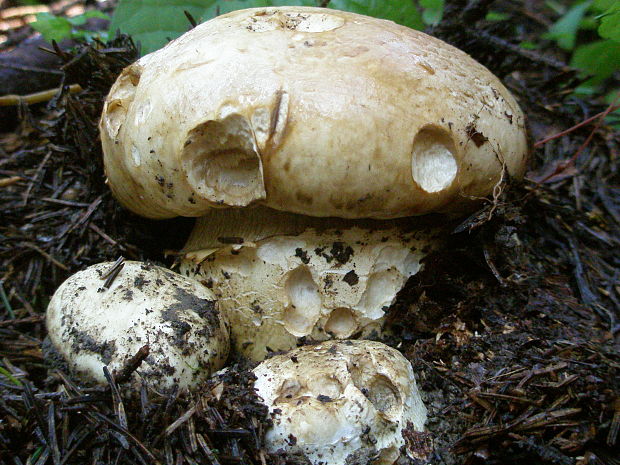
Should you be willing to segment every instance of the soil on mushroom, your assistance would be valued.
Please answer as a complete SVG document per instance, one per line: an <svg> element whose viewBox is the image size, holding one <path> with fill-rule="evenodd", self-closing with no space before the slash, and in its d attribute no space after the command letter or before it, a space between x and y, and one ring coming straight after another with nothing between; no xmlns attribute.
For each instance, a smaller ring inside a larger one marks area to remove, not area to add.
<svg viewBox="0 0 620 465"><path fill-rule="evenodd" d="M391 341L412 361L429 413L428 434L410 434L410 445L434 463L469 464L547 463L552 464L616 463L620 422L619 292L620 196L618 185L620 138L608 126L600 125L574 165L559 170L559 163L573 156L595 127L590 124L556 139L533 151L530 178L518 186L499 185L497 196L469 219L456 221L450 246L426 260L425 271L413 277L388 315L396 330ZM190 398L176 393L124 392L122 372L104 388L76 386L60 371L48 370L40 349L45 336L43 313L53 291L70 274L96 262L123 257L172 263L161 251L180 249L194 220L147 221L120 208L105 187L96 125L104 96L121 69L137 57L132 41L121 37L100 50L84 47L61 53L66 83L79 83L85 91L74 95L62 93L45 107L19 108L21 124L0 135L0 420L0 463L114 463L301 463L298 458L264 453L260 441L270 420L252 392L252 378L241 363ZM550 44L535 53L520 49L508 23L484 21L490 1L448 1L445 19L432 33L468 52L498 75L517 98L528 117L533 141L545 138L605 110L605 106L566 97L579 81L561 60L566 57ZM548 19L516 2L498 0L492 5L522 25L522 40L538 37ZM486 143L473 124L470 134L474 143ZM14 37L26 36L21 28Z"/></svg>

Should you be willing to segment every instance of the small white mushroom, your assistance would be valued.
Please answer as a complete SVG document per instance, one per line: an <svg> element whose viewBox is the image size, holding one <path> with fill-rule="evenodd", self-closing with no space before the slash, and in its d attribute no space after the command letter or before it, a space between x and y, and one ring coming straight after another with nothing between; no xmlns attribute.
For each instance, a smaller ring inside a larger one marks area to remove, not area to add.
<svg viewBox="0 0 620 465"><path fill-rule="evenodd" d="M107 365L111 373L119 370L147 343L151 352L136 371L152 386L165 389L177 384L181 388L191 387L225 365L229 350L228 328L212 293L196 281L154 265L127 261L108 287L104 287L106 274L114 264L110 263L96 264L71 276L57 289L48 306L46 320L53 355L80 379L97 383L106 383L102 366Z"/></svg>
<svg viewBox="0 0 620 465"><path fill-rule="evenodd" d="M266 432L266 445L269 451L283 450L305 456L312 465L328 464L333 465L358 464L388 465L396 462L405 443L404 431L422 431L426 420L426 410L419 395L411 365L398 351L378 342L364 341L329 341L313 346L305 346L268 359L255 368L257 393L268 407L275 424Z"/></svg>
<svg viewBox="0 0 620 465"><path fill-rule="evenodd" d="M406 221L370 221L354 222L333 218L321 219L275 211L264 207L247 210L219 210L199 219L186 247L186 253L181 265L181 273L194 277L213 290L231 326L231 333L236 350L254 360L263 360L269 351L287 350L297 346L305 338L317 341L334 338L343 339L380 334L386 311L408 279L422 268L421 260L441 243L437 229L415 229Z"/></svg>

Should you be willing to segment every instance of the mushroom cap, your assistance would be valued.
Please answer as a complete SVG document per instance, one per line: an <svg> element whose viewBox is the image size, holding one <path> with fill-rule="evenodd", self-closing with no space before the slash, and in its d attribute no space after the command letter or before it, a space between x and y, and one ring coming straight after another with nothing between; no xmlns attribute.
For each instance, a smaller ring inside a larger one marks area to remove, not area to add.
<svg viewBox="0 0 620 465"><path fill-rule="evenodd" d="M100 124L106 172L112 192L128 208L146 217L201 216L212 207L241 206L258 203L280 210L315 216L388 219L441 211L461 212L469 205L492 192L504 172L515 177L522 177L528 152L524 116L513 96L491 72L461 51L437 39L389 21L334 10L300 7L270 7L235 11L203 23L161 49L138 60L123 71L107 97Z"/></svg>
<svg viewBox="0 0 620 465"><path fill-rule="evenodd" d="M149 344L150 353L136 371L154 388L167 388L177 385L182 388L192 387L224 365L229 351L228 329L212 293L198 282L157 266L138 262L127 261L108 289L103 287L105 274L113 264L108 262L94 265L69 277L55 292L48 306L46 318L49 339L54 353L68 366L69 370L83 380L101 384L106 383L102 368L105 364L111 372L120 370L130 358L134 356L142 346Z"/></svg>
<svg viewBox="0 0 620 465"><path fill-rule="evenodd" d="M372 464L385 465L394 463L400 455L399 448L404 445L403 430L422 431L426 420L426 410L419 395L411 365L398 351L378 342L366 341L329 341L313 346L305 346L271 358L263 362L254 369L256 391L270 411L274 422L265 437L267 449L271 451L283 450L304 455L314 465Z"/></svg>
<svg viewBox="0 0 620 465"><path fill-rule="evenodd" d="M213 290L230 325L233 344L237 351L254 360L263 360L270 351L290 350L306 339L316 340L358 338L381 335L386 312L408 279L422 268L421 260L441 244L439 229L414 229L404 221L352 221L334 218L313 218L259 207L247 210L217 210L198 220L185 249L180 268L181 273L195 278Z"/></svg>

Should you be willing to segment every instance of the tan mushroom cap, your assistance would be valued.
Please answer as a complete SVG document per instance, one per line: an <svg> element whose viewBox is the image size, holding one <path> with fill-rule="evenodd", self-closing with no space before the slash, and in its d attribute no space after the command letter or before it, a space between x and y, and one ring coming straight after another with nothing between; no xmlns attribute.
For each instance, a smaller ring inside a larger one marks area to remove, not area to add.
<svg viewBox="0 0 620 465"><path fill-rule="evenodd" d="M347 218L394 218L440 211L459 211L474 199L489 195L505 167L508 174L519 177L524 173L527 150L524 116L513 97L494 75L462 51L425 34L387 21L334 10L298 7L277 7L235 11L203 23L159 51L146 56L124 70L106 100L100 125L107 174L112 192L128 208L146 217L201 216L214 206L244 206L258 202L273 208L313 216L335 216Z"/></svg>

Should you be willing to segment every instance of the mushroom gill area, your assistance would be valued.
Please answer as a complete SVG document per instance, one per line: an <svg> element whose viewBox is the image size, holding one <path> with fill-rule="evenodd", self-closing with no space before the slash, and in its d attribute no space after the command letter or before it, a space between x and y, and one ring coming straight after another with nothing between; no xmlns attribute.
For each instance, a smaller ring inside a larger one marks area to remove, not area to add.
<svg viewBox="0 0 620 465"><path fill-rule="evenodd" d="M302 265L287 274L285 289L289 303L285 309L282 318L283 324L287 331L295 336L305 336L311 333L313 327L319 317L321 310L321 297L316 283L307 267Z"/></svg>
<svg viewBox="0 0 620 465"><path fill-rule="evenodd" d="M377 337L381 335L386 314L409 279L423 268L423 258L441 244L441 231L435 227L422 227L414 225L420 219L378 220L351 220L335 218L317 218L282 212L260 206L241 210L215 209L208 215L199 219L185 248L180 268L181 273L195 278L209 286L219 299L222 310L228 316L237 351L254 360L263 360L269 352L291 349L303 341Z"/></svg>

